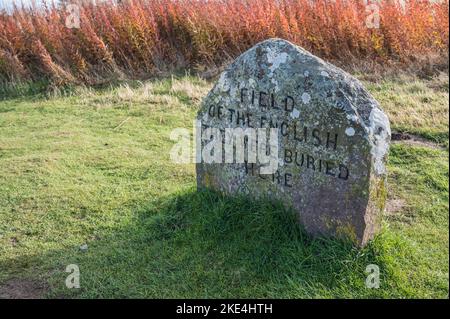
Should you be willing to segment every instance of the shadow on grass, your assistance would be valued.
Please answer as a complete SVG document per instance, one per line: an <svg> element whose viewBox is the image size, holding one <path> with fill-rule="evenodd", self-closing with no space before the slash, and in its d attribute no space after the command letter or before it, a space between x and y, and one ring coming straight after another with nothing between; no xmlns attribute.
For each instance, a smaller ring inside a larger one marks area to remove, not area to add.
<svg viewBox="0 0 450 319"><path fill-rule="evenodd" d="M88 252L82 252L76 247L40 258L51 262L48 297L105 298L190 298L263 297L284 298L370 297L374 291L365 287L366 265L378 262L371 245L361 250L346 242L323 238L312 239L299 227L294 214L286 211L279 205L263 201L252 201L244 197L230 198L214 192L191 190L162 199L135 215L134 221L125 227L107 233L106 237L90 242ZM67 274L63 271L68 264L79 265L81 276L81 289L67 289L64 284ZM34 261L27 261L28 267L38 263ZM10 265L19 266L17 260Z"/></svg>

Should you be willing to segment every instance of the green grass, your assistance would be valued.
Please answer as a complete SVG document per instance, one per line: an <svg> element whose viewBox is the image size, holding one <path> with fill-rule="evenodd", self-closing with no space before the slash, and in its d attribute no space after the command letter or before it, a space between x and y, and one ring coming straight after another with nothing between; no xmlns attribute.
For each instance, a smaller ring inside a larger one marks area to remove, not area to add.
<svg viewBox="0 0 450 319"><path fill-rule="evenodd" d="M448 298L448 246L448 148L434 148L395 143L391 147L389 165L389 199L402 204L384 215L382 233L364 249L358 249L345 242L324 238L310 238L294 221L294 216L276 204L249 201L243 198L227 198L212 192L196 192L194 166L173 164L168 157L173 142L168 137L174 127L191 127L200 100L212 84L197 79L185 78L155 81L99 90L76 89L67 95L44 98L38 95L5 98L0 105L0 285L18 278L47 283L46 297L106 298L117 297L200 297L378 298L425 297ZM433 128L427 120L416 122L406 114L401 117L392 116L392 127L422 134L429 132L443 144L448 146L448 125L440 121ZM397 90L403 97L393 97L393 81L368 85L391 113L397 100L412 101L419 92L407 89L411 84L407 82ZM435 109L448 108L448 89L415 79L419 87L425 87ZM69 290L64 286L68 264L78 264L81 274L81 288ZM380 289L367 289L365 267L374 263L381 268ZM420 108L430 103L423 99L410 107ZM78 247L85 243L90 247L84 252Z"/></svg>
<svg viewBox="0 0 450 319"><path fill-rule="evenodd" d="M401 75L395 78L390 77L376 82L366 82L367 87L389 115L393 129L399 132L409 133L421 136L435 142L448 146L449 136L449 79L448 74L441 74L430 79L419 79L409 76Z"/></svg>

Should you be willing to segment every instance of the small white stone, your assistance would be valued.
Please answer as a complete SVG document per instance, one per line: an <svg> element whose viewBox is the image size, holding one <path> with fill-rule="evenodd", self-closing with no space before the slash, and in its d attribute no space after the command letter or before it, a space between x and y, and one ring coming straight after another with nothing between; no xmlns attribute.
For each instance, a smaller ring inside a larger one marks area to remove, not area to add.
<svg viewBox="0 0 450 319"><path fill-rule="evenodd" d="M321 75L325 77L329 77L329 74L327 72L323 71L321 71Z"/></svg>
<svg viewBox="0 0 450 319"><path fill-rule="evenodd" d="M307 93L303 93L301 97L302 101L304 104L308 104L310 101L311 100L311 96Z"/></svg>
<svg viewBox="0 0 450 319"><path fill-rule="evenodd" d="M355 129L352 127L348 127L347 129L346 127L345 134L348 136L354 136L355 132Z"/></svg>
<svg viewBox="0 0 450 319"><path fill-rule="evenodd" d="M309 77L310 73L309 75L309 71L305 71L304 74L305 77Z"/></svg>
<svg viewBox="0 0 450 319"><path fill-rule="evenodd" d="M87 251L88 249L88 245L86 244L84 244L79 247L81 251Z"/></svg>
<svg viewBox="0 0 450 319"><path fill-rule="evenodd" d="M290 114L291 117L294 118L298 118L300 114L299 110L295 108L294 108L292 112Z"/></svg>

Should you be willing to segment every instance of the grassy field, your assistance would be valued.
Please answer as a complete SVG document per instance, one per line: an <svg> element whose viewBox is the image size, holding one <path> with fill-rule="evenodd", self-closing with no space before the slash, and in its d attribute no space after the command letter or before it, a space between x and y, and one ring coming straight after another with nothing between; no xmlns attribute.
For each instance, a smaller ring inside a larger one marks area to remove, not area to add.
<svg viewBox="0 0 450 319"><path fill-rule="evenodd" d="M389 160L389 200L381 234L364 249L357 249L344 242L323 238L310 238L294 222L294 216L276 205L239 198L230 199L214 193L196 193L194 165L176 165L169 160L169 151L174 143L168 137L174 127L190 128L201 99L212 84L189 76L97 89L74 89L64 95L9 97L0 102L0 297L28 296L89 298L134 297L275 297L304 298L429 297L448 298L449 281L448 168L448 135L449 91L448 74L431 79L423 80L404 76L366 84L390 116L393 130L422 137L392 144ZM81 288L69 290L65 287L66 267L70 264L78 264L81 274ZM367 289L365 267L374 263L381 268L380 289ZM86 252L79 248L84 244L88 245Z"/></svg>

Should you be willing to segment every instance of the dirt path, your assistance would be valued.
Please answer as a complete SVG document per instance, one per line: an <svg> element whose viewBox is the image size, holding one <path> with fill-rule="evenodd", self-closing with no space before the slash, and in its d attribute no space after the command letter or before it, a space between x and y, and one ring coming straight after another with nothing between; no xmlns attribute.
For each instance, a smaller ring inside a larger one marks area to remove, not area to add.
<svg viewBox="0 0 450 319"><path fill-rule="evenodd" d="M40 299L44 298L46 293L47 289L46 285L33 280L27 279L19 279L10 279L4 283L0 285L0 299Z"/></svg>
<svg viewBox="0 0 450 319"><path fill-rule="evenodd" d="M411 145L416 146L426 147L434 149L439 149L441 150L446 148L442 146L437 143L435 143L426 139L422 137L406 133L394 132L392 132L392 143L402 143Z"/></svg>

